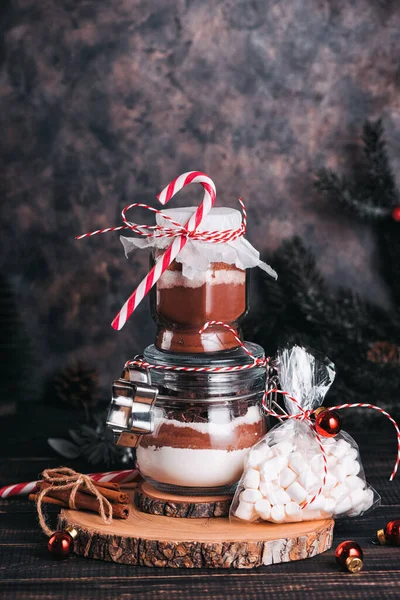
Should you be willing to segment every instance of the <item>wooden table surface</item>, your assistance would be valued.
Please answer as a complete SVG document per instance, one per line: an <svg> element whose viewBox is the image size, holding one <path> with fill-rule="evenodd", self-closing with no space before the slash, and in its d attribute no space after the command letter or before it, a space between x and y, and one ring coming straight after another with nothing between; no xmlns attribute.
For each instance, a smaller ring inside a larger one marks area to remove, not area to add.
<svg viewBox="0 0 400 600"><path fill-rule="evenodd" d="M373 545L375 530L384 526L389 519L400 518L400 477L391 484L388 480L394 463L396 447L394 430L378 428L371 434L354 434L359 443L368 480L382 495L382 505L368 516L336 522L333 547L329 552L311 559L250 570L179 570L128 566L92 560L74 556L63 562L52 561L47 551L46 538L39 529L34 506L25 499L19 498L0 501L1 532L0 537L0 597L9 599L80 599L84 600L111 599L125 600L131 598L143 600L208 599L218 600L226 599L255 600L270 597L274 599L294 598L321 599L400 598L400 548ZM59 466L63 461L54 456L36 456L32 448L29 456L4 456L0 466L0 485L35 479L44 468ZM354 539L363 547L365 562L364 570L355 575L340 571L335 562L333 549L344 539ZM55 524L56 514L53 510L51 517Z"/></svg>

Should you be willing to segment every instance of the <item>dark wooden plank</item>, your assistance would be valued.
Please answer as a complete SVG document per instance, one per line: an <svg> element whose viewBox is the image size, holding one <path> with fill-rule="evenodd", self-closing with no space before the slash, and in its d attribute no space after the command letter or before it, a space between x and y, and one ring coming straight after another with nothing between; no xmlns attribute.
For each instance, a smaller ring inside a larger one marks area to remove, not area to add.
<svg viewBox="0 0 400 600"><path fill-rule="evenodd" d="M389 429L387 435L376 440L369 434L356 434L360 447L368 480L382 495L383 505L370 514L358 519L338 521L335 528L334 546L329 552L309 560L260 568L252 571L200 570L178 570L138 568L73 557L61 563L53 562L46 551L46 538L39 530L34 507L23 498L0 501L0 597L10 599L42 599L74 598L94 600L113 597L134 597L146 600L167 600L171 598L211 599L234 598L257 600L268 596L286 598L330 599L344 597L356 600L370 598L399 598L398 583L400 576L400 549L372 545L375 531L391 519L400 517L400 481L388 482L395 456L394 434ZM34 479L46 466L56 466L63 462L52 456L32 456L7 459L0 464L0 480L2 484ZM349 538L358 540L365 552L365 570L355 576L341 572L335 564L334 549L339 542ZM48 513L54 524L57 510L51 509Z"/></svg>

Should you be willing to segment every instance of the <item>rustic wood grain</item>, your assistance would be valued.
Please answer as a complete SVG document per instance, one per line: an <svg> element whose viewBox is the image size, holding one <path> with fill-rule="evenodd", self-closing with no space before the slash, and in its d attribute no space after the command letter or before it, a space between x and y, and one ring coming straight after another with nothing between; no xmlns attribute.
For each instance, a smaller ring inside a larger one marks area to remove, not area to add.
<svg viewBox="0 0 400 600"><path fill-rule="evenodd" d="M50 560L46 548L46 537L40 532L34 508L26 499L0 500L0 598L10 600L103 600L111 598L139 598L143 600L177 600L183 598L193 600L263 600L268 597L286 600L336 600L343 598L354 600L399 599L400 561L400 549L372 545L374 533L388 521L400 517L400 480L388 481L393 462L395 446L390 431L387 436L380 431L375 434L352 433L359 444L368 480L382 496L382 506L361 518L336 522L332 549L311 559L253 569L158 569L85 559L75 555L61 563ZM0 483L6 484L35 478L46 467L60 466L59 458L36 454L39 443L23 456L3 453L3 459L0 463ZM365 563L363 571L355 576L340 571L335 563L334 548L344 539L354 539L363 546ZM52 526L56 526L57 509L50 509L48 513ZM74 461L70 466L88 471L88 466ZM21 431L14 427L13 433L17 440Z"/></svg>
<svg viewBox="0 0 400 600"><path fill-rule="evenodd" d="M59 529L71 526L78 528L78 536L74 544L74 552L85 557L126 564L158 567L187 568L239 568L243 569L310 558L331 548L334 523L332 519L288 524L230 522L228 518L202 518L186 520L184 525L174 518L143 513L133 506L130 515L124 522L114 520L110 526L105 525L98 515L66 509L61 510L59 518Z"/></svg>
<svg viewBox="0 0 400 600"><path fill-rule="evenodd" d="M232 496L214 496L197 498L184 496L178 496L157 491L152 485L147 482L142 482L137 487L135 491L134 498L135 503L139 510L149 514L179 518L208 518L225 517L229 515L229 510L232 499Z"/></svg>

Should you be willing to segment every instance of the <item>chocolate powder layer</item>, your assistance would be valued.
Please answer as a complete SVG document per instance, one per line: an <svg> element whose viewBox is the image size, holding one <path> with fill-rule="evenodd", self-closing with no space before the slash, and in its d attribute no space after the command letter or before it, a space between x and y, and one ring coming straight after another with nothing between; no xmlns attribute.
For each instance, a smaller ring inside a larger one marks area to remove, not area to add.
<svg viewBox="0 0 400 600"><path fill-rule="evenodd" d="M145 448L152 446L158 448L166 446L174 448L201 449L215 449L231 451L248 448L254 445L266 432L266 421L262 418L255 423L238 425L235 429L232 425L232 434L231 436L206 433L202 433L190 426L184 427L172 425L173 423L163 423L158 430L156 435L149 435L143 436L140 445Z"/></svg>
<svg viewBox="0 0 400 600"><path fill-rule="evenodd" d="M168 288L157 288L155 309L158 316L159 324L156 341L156 346L161 349L179 352L211 352L234 348L237 344L236 340L228 330L221 326L212 326L200 335L199 330L208 320L222 321L231 325L237 333L236 323L246 311L246 286L244 280L241 284L219 283L207 283L195 288L178 285ZM211 271L235 271L243 273L242 269L223 263L212 263ZM176 262L169 270L180 271L183 266Z"/></svg>

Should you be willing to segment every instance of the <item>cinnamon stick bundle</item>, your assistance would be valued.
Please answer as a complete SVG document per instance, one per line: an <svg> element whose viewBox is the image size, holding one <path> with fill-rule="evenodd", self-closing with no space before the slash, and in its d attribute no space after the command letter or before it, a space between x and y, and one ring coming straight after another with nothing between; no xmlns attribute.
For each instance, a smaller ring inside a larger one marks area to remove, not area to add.
<svg viewBox="0 0 400 600"><path fill-rule="evenodd" d="M86 510L99 513L99 502L96 497L79 491L75 494L75 505L77 510ZM63 506L68 508L69 504L70 490L58 490L45 482L41 482L38 486L40 490L45 489L49 489L48 493L42 501L44 502L48 499L55 499L63 502ZM111 503L112 509L113 517L117 518L126 519L129 515L129 507L127 504L119 503ZM30 494L35 497L31 499L37 500L37 494Z"/></svg>
<svg viewBox="0 0 400 600"><path fill-rule="evenodd" d="M92 481L93 485L100 491L103 496L111 502L124 504L129 503L129 494L125 492L121 492L119 484L115 483L103 482ZM79 491L89 495L94 496L94 493L84 485L79 486ZM39 489L41 489L42 481L38 485ZM54 475L59 478L63 475Z"/></svg>

